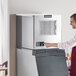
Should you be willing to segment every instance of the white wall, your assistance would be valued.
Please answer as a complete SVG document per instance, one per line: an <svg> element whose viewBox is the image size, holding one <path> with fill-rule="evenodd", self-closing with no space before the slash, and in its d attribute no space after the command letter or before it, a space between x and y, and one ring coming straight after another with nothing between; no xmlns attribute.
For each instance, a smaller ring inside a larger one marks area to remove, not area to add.
<svg viewBox="0 0 76 76"><path fill-rule="evenodd" d="M76 11L76 0L9 0L9 13L47 13L60 14L62 17L62 42L63 42L70 39L74 36L75 32L69 24L70 23L69 20L71 18L69 18L71 14L75 13Z"/></svg>
<svg viewBox="0 0 76 76"><path fill-rule="evenodd" d="M9 30L8 17L8 0L4 1L5 0L2 0L2 12L1 10L2 14L2 24L1 28L2 36L2 62L4 62L8 60L8 57L9 53L8 55L9 51Z"/></svg>
<svg viewBox="0 0 76 76"><path fill-rule="evenodd" d="M1 2L1 11L0 9L1 13L1 25L0 29L1 33L0 32L1 38L1 43L0 41L1 45L1 49L0 49L2 52L2 58L1 56L2 60L2 63L8 60L9 52L9 29L8 16L8 0L0 0ZM0 75L1 76L5 76L5 72L3 71L1 72L4 74ZM1 59L0 58L0 60L1 60Z"/></svg>

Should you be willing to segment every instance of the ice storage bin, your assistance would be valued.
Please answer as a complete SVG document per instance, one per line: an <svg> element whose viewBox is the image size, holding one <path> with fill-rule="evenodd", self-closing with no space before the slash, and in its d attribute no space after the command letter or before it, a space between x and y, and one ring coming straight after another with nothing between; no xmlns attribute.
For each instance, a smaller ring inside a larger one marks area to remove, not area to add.
<svg viewBox="0 0 76 76"><path fill-rule="evenodd" d="M37 66L38 72L38 76L68 76L68 71L65 58L65 51L62 49L54 48L56 49L37 49L33 50L33 55L35 55L36 59Z"/></svg>

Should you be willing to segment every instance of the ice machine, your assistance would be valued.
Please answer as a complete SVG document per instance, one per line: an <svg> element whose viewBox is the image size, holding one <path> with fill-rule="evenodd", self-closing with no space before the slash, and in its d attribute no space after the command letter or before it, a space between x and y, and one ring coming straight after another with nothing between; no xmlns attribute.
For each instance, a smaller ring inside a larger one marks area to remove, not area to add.
<svg viewBox="0 0 76 76"><path fill-rule="evenodd" d="M68 76L67 71L67 66L65 60L65 55L64 50L56 48L48 48L48 49L44 46L44 42L53 42L51 43L61 42L61 17L60 15L48 14L33 14L29 15L23 14L17 14L16 17L16 70L17 74L15 75L20 76Z"/></svg>

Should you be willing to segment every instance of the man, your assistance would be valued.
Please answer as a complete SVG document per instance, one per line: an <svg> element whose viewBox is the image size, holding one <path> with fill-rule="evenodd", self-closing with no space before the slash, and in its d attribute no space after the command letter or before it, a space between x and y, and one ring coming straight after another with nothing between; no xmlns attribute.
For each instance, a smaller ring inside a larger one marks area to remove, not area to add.
<svg viewBox="0 0 76 76"><path fill-rule="evenodd" d="M64 49L72 46L72 50L71 59L71 65L70 76L76 76L76 36L75 34L74 38L66 42L60 43L45 43L43 44L47 47L59 47ZM76 29L76 13L71 16L70 17L70 25L72 25L72 28L75 29Z"/></svg>

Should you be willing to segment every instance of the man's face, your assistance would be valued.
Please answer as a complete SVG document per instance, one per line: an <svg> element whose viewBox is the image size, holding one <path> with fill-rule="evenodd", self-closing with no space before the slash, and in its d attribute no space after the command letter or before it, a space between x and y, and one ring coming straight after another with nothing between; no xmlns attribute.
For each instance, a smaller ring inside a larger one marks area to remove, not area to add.
<svg viewBox="0 0 76 76"><path fill-rule="evenodd" d="M72 28L75 29L76 29L76 22L73 17L71 18L70 19L70 25L72 25Z"/></svg>

